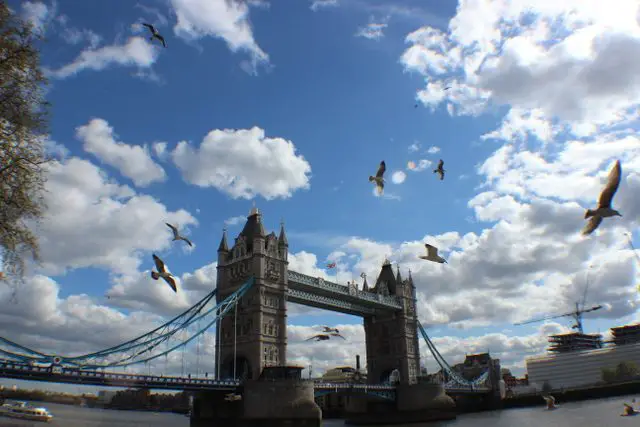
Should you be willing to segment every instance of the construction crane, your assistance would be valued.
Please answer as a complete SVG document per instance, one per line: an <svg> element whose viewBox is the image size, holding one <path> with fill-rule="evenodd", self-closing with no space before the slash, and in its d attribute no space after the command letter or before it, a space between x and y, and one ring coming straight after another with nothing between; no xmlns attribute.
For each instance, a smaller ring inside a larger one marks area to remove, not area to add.
<svg viewBox="0 0 640 427"><path fill-rule="evenodd" d="M587 273L586 284L582 299L582 303L578 302L575 303L575 311L570 312L558 315L553 315L514 324L515 325L523 325L563 317L572 317L575 322L571 329L577 330L580 334L584 334L582 319L584 313L600 310L604 306L600 305L595 305L585 310L585 306L589 284L589 274L592 266L590 265Z"/></svg>

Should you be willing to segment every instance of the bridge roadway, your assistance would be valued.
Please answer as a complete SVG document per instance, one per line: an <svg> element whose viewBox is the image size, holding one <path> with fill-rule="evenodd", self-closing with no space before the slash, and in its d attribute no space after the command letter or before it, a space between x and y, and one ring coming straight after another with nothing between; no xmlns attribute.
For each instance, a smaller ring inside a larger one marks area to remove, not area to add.
<svg viewBox="0 0 640 427"><path fill-rule="evenodd" d="M403 308L399 298L393 295L387 296L359 290L355 285L346 286L331 282L318 277L311 276L288 270L288 287L287 300L291 302L342 313L360 316L373 315L381 311L395 311Z"/></svg>
<svg viewBox="0 0 640 427"><path fill-rule="evenodd" d="M115 387L197 391L210 390L224 390L233 391L242 385L241 381L158 376L102 372L62 367L38 366L8 361L0 362L0 377L24 380ZM388 394L390 398L395 392L395 386L386 384L327 383L316 380L315 385L316 393L325 393L344 391L361 391L365 393ZM448 388L446 392L452 392L458 394L477 393L485 393L490 390L485 387L472 389L468 387Z"/></svg>

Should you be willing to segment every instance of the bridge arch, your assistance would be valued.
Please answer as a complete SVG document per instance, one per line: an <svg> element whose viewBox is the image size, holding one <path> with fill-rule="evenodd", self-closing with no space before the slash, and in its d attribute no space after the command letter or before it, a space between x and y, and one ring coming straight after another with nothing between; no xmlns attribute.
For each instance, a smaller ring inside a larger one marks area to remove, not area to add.
<svg viewBox="0 0 640 427"><path fill-rule="evenodd" d="M253 378L253 369L248 358L241 354L237 354L235 359L236 365L235 378L242 381ZM224 360L221 366L220 375L222 379L234 379L234 359L233 355L229 355Z"/></svg>

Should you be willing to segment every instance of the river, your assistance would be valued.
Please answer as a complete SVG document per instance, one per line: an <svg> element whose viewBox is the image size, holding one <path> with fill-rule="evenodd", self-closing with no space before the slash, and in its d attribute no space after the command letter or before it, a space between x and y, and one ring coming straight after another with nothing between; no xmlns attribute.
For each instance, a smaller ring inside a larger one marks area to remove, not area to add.
<svg viewBox="0 0 640 427"><path fill-rule="evenodd" d="M454 421L424 424L414 424L396 427L476 427L480 426L495 427L603 427L633 425L640 426L640 417L619 417L623 410L623 402L630 402L631 396L567 403L558 402L559 408L553 411L546 410L543 403L538 407L505 410L462 415ZM77 427L188 427L189 419L183 415L147 412L106 410L48 403L40 404L34 401L34 405L46 406L54 416L54 420L48 424L31 422L0 417L0 427L28 426L33 427L48 425L52 426ZM322 427L343 427L344 423L339 420L325 420Z"/></svg>

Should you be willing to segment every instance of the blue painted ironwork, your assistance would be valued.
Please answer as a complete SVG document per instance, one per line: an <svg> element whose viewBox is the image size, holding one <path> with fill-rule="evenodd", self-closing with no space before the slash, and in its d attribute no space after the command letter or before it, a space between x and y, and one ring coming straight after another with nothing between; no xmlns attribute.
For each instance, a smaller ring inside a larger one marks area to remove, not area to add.
<svg viewBox="0 0 640 427"><path fill-rule="evenodd" d="M323 309L340 312L353 315L372 315L376 312L373 308L353 303L340 298L326 296L296 289L289 288L287 294L287 300L291 302Z"/></svg>
<svg viewBox="0 0 640 427"><path fill-rule="evenodd" d="M489 372L488 370L484 372L477 378L473 380L466 380L461 376L449 365L441 354L440 354L435 345L431 340L419 320L417 323L418 329L432 354L437 362L448 377L449 379L445 385L446 390L448 385L450 389L457 388L459 387L465 389L469 388L481 390L488 388L485 384L488 378Z"/></svg>
<svg viewBox="0 0 640 427"><path fill-rule="evenodd" d="M288 271L288 288L297 290L309 292L315 295L323 295L348 301L360 306L364 306L386 311L391 310L401 310L403 307L401 300L398 296L392 295L387 296L359 290L331 282L318 277L314 277L293 271Z"/></svg>
<svg viewBox="0 0 640 427"><path fill-rule="evenodd" d="M92 369L121 366L127 366L149 362L184 347L214 325L219 317L224 317L255 282L253 277L231 294L220 303L208 308L210 301L215 302L215 290L182 314L150 332L127 342L98 352L77 356L61 356L36 352L5 339L0 340L0 345L5 345L5 349L0 350L2 355L11 360L36 364L49 364L58 366L81 367L85 369ZM189 326L196 325L201 319L206 319L204 326L200 327L190 336L180 339L177 335L186 331ZM167 344L167 350L154 353L162 343ZM174 345L167 340L171 338L176 338L178 343ZM7 350L8 345L11 349Z"/></svg>
<svg viewBox="0 0 640 427"><path fill-rule="evenodd" d="M13 378L26 380L45 381L60 383L66 383L120 387L139 387L174 390L234 390L241 386L241 381L228 380L224 381L209 379L155 376L151 375L141 375L121 373L113 373L60 366L37 366L9 361L0 361L0 377Z"/></svg>

